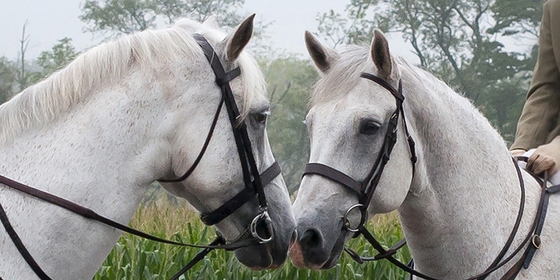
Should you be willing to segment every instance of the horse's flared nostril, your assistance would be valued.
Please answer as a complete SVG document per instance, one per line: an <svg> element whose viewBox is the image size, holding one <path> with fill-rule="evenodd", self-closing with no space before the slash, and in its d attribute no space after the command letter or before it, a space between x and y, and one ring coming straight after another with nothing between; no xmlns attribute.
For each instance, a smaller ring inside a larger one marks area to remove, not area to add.
<svg viewBox="0 0 560 280"><path fill-rule="evenodd" d="M312 226L307 226L301 224L297 226L297 242L293 243L290 252L290 254L292 261L296 267L305 267L315 269L322 269L327 261L329 261L331 254L331 248L325 247L327 239L326 239L321 230Z"/></svg>
<svg viewBox="0 0 560 280"><path fill-rule="evenodd" d="M321 238L321 234L315 229L309 229L304 232L299 241L299 242L302 246L303 247L312 248L316 248L321 246L322 242Z"/></svg>

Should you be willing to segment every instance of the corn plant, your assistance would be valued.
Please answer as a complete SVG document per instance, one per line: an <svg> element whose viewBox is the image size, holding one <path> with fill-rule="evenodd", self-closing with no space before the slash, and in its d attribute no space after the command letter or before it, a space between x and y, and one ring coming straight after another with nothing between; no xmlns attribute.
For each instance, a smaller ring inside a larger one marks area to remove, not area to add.
<svg viewBox="0 0 560 280"><path fill-rule="evenodd" d="M406 279L407 274L387 261L377 261L365 263L360 265L344 254L336 266L330 269L317 271L296 268L288 260L284 266L275 270L253 271L239 263L235 258L233 253L220 250L214 250L203 260L197 264L180 278L185 279L229 279L233 280L244 279L264 280L287 279L383 279L391 280L398 279ZM168 279L177 272L198 253L196 249L164 244L144 239L127 234L123 234L93 279L97 280L108 279ZM130 226L160 237L191 244L208 244L215 236L214 229L206 226L198 219L198 215L184 202L178 201L171 201L164 197L160 197L156 201L142 203L131 221ZM393 213L374 218L374 222L370 222L367 227L374 232L381 244L388 247L404 238L395 214ZM346 245L362 255L374 256L377 252L363 238L359 237L349 241ZM405 248L396 254L396 258L406 263L410 258L410 252Z"/></svg>

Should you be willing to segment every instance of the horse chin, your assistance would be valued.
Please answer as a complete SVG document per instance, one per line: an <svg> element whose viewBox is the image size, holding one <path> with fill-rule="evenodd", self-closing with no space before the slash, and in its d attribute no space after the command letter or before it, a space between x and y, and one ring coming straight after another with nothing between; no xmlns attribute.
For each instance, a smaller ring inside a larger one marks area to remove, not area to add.
<svg viewBox="0 0 560 280"><path fill-rule="evenodd" d="M275 269L281 267L285 261L287 257L287 249L279 250L271 249L268 244L263 244L261 245L251 246L244 248L236 249L235 254L236 258L243 264L253 270Z"/></svg>
<svg viewBox="0 0 560 280"><path fill-rule="evenodd" d="M331 256L323 265L320 269L329 269L335 266L338 262L341 256L341 253L337 253L332 255Z"/></svg>
<svg viewBox="0 0 560 280"><path fill-rule="evenodd" d="M292 264L298 268L304 268L316 270L325 269L329 269L335 266L338 262L340 258L342 251L344 247L345 239L345 234L341 233L331 251L327 256L326 261L318 262L314 261L309 257L306 258L305 253L302 249L300 244L296 241L291 244L289 253Z"/></svg>

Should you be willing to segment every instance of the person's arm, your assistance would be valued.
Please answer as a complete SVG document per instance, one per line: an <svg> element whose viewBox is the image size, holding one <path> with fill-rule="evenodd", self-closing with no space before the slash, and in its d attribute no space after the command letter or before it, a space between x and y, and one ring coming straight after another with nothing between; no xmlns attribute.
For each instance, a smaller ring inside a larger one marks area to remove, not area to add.
<svg viewBox="0 0 560 280"><path fill-rule="evenodd" d="M556 25L560 25L560 11L557 12L560 6L560 1L554 0L545 2L543 9L543 15L540 27L538 60L535 67L532 81L523 110L518 123L516 136L514 142L510 148L512 150L526 150L537 147L544 144L551 131L555 128L557 121L556 119L560 112L560 77L557 56L560 56L560 34L557 34L560 30Z"/></svg>

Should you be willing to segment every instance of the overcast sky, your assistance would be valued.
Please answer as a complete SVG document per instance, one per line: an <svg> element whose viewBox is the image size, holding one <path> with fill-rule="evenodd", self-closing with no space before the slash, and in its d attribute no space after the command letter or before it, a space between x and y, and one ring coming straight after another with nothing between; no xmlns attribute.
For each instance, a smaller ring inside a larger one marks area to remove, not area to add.
<svg viewBox="0 0 560 280"><path fill-rule="evenodd" d="M18 56L23 26L26 22L26 35L28 39L27 58L34 59L43 51L50 50L57 41L65 37L70 37L77 50L82 50L97 45L101 39L83 31L85 24L77 18L81 13L80 9L84 1L76 0L0 0L0 55L13 59ZM256 13L259 20L274 23L267 30L267 34L275 47L290 52L301 53L303 57L307 57L303 36L305 30L316 32L318 24L316 20L317 14L327 12L330 8L342 14L346 5L351 0L245 0L244 10L249 14ZM389 42L393 44L392 50L396 53L408 57L414 57L408 49L400 50L395 47L402 44L402 39L389 35Z"/></svg>

